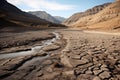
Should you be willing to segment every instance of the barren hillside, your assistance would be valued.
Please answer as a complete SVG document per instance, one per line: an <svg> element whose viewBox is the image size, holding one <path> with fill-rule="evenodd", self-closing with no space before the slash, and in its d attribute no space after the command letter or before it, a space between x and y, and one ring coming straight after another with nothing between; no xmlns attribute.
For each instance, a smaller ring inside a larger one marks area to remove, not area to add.
<svg viewBox="0 0 120 80"><path fill-rule="evenodd" d="M88 16L93 15L104 9L106 7L112 3L104 3L106 4L99 5L85 11L86 12L81 12L73 14L72 16L63 22L63 24L67 25L71 25L76 22L81 18Z"/></svg>
<svg viewBox="0 0 120 80"><path fill-rule="evenodd" d="M80 20L76 22L71 26L82 27L87 26L87 28L93 28L97 29L95 28L100 29L118 29L120 25L120 1L117 1L113 3L98 13L94 15L81 18L82 19L78 19Z"/></svg>
<svg viewBox="0 0 120 80"><path fill-rule="evenodd" d="M53 27L58 27L59 26L60 27L64 25L62 25L53 23L42 19L28 13L22 11L15 6L7 2L7 0L1 0L0 3L0 22L1 20L0 24L1 28L8 26L11 26L12 25L13 27L11 27L12 29L14 27L15 29L16 27L13 26L17 26L16 25L20 26L36 28L40 28Z"/></svg>

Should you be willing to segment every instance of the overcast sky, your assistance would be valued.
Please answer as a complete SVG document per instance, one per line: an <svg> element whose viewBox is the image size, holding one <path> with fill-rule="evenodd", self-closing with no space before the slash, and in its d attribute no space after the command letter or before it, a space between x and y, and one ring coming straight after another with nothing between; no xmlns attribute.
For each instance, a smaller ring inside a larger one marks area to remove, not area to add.
<svg viewBox="0 0 120 80"><path fill-rule="evenodd" d="M19 8L24 11L45 11L50 14L54 16L61 16L67 18L71 16L73 14L77 12L81 12L86 10L87 9L94 7L94 6L109 2L112 2L116 0L6 0L9 2L13 4Z"/></svg>

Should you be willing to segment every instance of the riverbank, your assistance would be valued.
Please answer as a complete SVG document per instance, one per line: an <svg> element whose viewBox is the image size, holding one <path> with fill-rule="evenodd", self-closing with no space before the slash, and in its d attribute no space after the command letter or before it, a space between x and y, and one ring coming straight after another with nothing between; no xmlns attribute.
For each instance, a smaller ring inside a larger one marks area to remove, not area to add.
<svg viewBox="0 0 120 80"><path fill-rule="evenodd" d="M62 36L58 35L57 32L53 33L50 30L50 34L51 33L56 37L48 40L45 40L45 42L43 42L45 46L40 49L39 50L39 46L35 47L34 50L36 52L31 53L33 54L28 55L24 55L24 54L20 56L6 58L0 59L0 80L7 80L11 79L15 80L24 79L30 80L28 79L34 80L39 78L42 79L48 79L52 78L51 79L57 75L61 73L61 72L60 70L56 75L56 70L51 72L54 74L52 74L50 73L52 69L55 69L60 67L60 69L61 71L62 63L61 65L59 58L60 60L59 55L60 57L60 52L65 46L65 42L62 38ZM17 55L17 51L16 54L14 55ZM4 54L4 55L8 56L5 54ZM48 44L50 45L47 45ZM10 54L11 56L11 53Z"/></svg>
<svg viewBox="0 0 120 80"><path fill-rule="evenodd" d="M42 45L43 41L48 40L56 37L54 36L56 35L52 34L49 30L49 32L41 31L25 31L27 32L22 32L16 33L18 32L14 33L16 32L12 33L8 33L10 32L5 33L1 33L0 36L0 54L3 54L13 52L25 51L29 50L33 47L38 45L38 46Z"/></svg>

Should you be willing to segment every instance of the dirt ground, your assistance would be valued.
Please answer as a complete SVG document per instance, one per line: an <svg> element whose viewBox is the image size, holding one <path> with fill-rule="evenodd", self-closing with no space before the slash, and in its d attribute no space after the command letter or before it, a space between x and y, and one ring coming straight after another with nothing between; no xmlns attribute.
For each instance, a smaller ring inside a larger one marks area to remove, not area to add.
<svg viewBox="0 0 120 80"><path fill-rule="evenodd" d="M51 44L51 47L47 47L43 48L44 52L40 52L36 54L27 56L23 56L14 58L2 59L0 61L0 80L119 80L120 78L120 35L111 33L107 33L107 34L100 32L90 32L78 30L74 30L67 29L63 30L58 30L59 34L61 35L61 39L60 39L56 41ZM43 34L38 32L34 32L29 34L34 37L30 38L26 38L30 40L32 40L31 39L40 37L43 38ZM42 33L48 35L46 36L51 36L50 32L49 34L45 32ZM16 34L13 35L9 34L15 38L18 37L19 40L19 36L14 37ZM8 37L1 36L1 38L7 40L4 38ZM18 33L18 35L21 35L21 33ZM22 39L24 40L24 34ZM25 33L28 34L29 32ZM59 48L57 47L60 46Z"/></svg>

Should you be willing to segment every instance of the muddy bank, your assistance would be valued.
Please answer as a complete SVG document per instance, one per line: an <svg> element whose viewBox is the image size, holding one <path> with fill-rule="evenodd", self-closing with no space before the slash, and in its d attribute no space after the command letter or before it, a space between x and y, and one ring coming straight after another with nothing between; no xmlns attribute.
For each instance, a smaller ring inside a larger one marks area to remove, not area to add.
<svg viewBox="0 0 120 80"><path fill-rule="evenodd" d="M37 45L35 46L31 46L31 49L27 51L25 50L26 51L13 52L4 54L0 54L0 59L12 58L15 57L24 56L37 54L44 51L53 51L59 49L61 46L57 44L54 43L59 39L60 39L60 35L56 32L52 32L52 33L55 37L51 39L45 41L40 45L39 43L37 47ZM44 53L43 54L44 56Z"/></svg>
<svg viewBox="0 0 120 80"><path fill-rule="evenodd" d="M55 35L50 32L40 31L31 31L29 32L15 33L1 33L0 36L0 53L6 53L20 51L24 50L22 51L26 50L26 51L31 49L31 46L34 46L32 47L39 45L41 45L43 41L48 40L56 37L55 36Z"/></svg>

